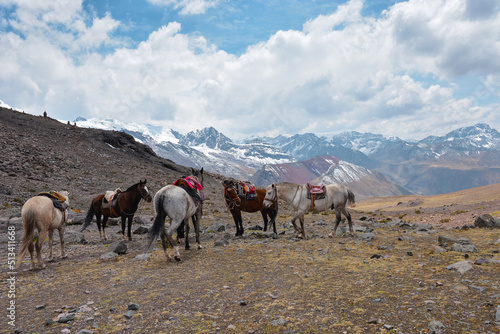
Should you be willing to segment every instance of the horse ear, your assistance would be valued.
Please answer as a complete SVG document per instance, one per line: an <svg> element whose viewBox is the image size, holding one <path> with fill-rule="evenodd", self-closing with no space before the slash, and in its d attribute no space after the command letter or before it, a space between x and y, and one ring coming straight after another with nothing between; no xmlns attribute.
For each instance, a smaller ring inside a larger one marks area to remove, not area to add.
<svg viewBox="0 0 500 334"><path fill-rule="evenodd" d="M192 174L195 174L195 169L193 168L191 168L192 172Z"/></svg>
<svg viewBox="0 0 500 334"><path fill-rule="evenodd" d="M272 186L273 190L275 188L275 184L273 182Z"/></svg>
<svg viewBox="0 0 500 334"><path fill-rule="evenodd" d="M200 171L201 174L203 174L203 166Z"/></svg>

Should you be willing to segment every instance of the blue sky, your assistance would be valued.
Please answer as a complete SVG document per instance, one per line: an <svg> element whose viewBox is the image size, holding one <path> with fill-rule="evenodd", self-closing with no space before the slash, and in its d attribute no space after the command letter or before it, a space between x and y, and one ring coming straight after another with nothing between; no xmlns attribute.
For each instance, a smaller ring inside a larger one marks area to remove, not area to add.
<svg viewBox="0 0 500 334"><path fill-rule="evenodd" d="M441 135L456 128L485 122L500 130L500 3L495 0L382 0L318 1L132 0L87 1L77 0L0 0L0 99L3 104L34 114L42 114L45 109L52 117L70 121L78 117L114 118L124 122L146 123L172 128L183 133L212 125L231 138L239 139L250 136L305 133L329 134L352 130L396 136L406 139L421 139L429 135Z"/></svg>

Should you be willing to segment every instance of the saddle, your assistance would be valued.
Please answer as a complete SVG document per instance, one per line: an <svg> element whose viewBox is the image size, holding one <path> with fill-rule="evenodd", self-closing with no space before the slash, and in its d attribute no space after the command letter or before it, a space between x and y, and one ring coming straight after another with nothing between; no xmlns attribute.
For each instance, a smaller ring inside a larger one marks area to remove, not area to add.
<svg viewBox="0 0 500 334"><path fill-rule="evenodd" d="M37 195L40 196L44 196L49 198L52 202L54 207L58 209L63 212L69 207L68 203L66 202L66 198L57 192L55 191L51 191L47 192L42 192Z"/></svg>
<svg viewBox="0 0 500 334"><path fill-rule="evenodd" d="M118 188L114 191L107 191L102 199L101 204L102 209L109 209L112 215L116 217L117 217L121 216L118 214L119 209L118 204L118 200L120 196L121 192L120 188Z"/></svg>
<svg viewBox="0 0 500 334"><path fill-rule="evenodd" d="M311 211L313 211L315 207L314 203L316 199L324 199L326 196L326 186L322 183L319 185L312 185L309 183L307 183L307 187L308 191L307 196L308 199L311 199Z"/></svg>
<svg viewBox="0 0 500 334"><path fill-rule="evenodd" d="M205 200L205 196L202 190L200 189L204 188L201 185L194 176L189 176L189 177L178 179L173 183L173 185L178 186L185 190L193 199L194 200L196 205L197 205Z"/></svg>
<svg viewBox="0 0 500 334"><path fill-rule="evenodd" d="M245 184L244 182L236 183L236 187L238 192L238 196L242 199L251 200L255 200L257 197L256 187L254 185L250 184Z"/></svg>

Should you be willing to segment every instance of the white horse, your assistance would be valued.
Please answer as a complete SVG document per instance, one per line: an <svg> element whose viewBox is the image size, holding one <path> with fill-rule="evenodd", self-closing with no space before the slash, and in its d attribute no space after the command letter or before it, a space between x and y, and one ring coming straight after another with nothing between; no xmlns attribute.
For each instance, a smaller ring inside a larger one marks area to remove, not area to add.
<svg viewBox="0 0 500 334"><path fill-rule="evenodd" d="M66 225L66 211L69 204L68 198L69 194L67 191L58 192L65 200L63 201L64 209L60 209L55 207L52 199L46 196L36 196L29 199L23 206L21 214L24 228L24 233L21 247L17 259L16 268L20 266L25 256L26 250L29 250L31 260L30 269L34 269L35 265L33 255L33 249L36 247L38 268L43 269L45 265L42 259L41 252L42 246L48 231L49 239L49 255L48 260L50 263L53 259L52 245L53 243L53 230L58 229L61 247L61 257L66 258L64 247L64 233ZM36 228L38 231L38 238L34 247L33 243L34 233Z"/></svg>
<svg viewBox="0 0 500 334"><path fill-rule="evenodd" d="M195 230L197 244L198 249L202 248L200 242L200 221L202 213L202 202L196 202L188 192L179 186L173 185L167 185L158 191L155 195L153 199L156 215L153 225L150 230L149 235L149 239L148 250L159 235L160 235L165 254L169 260L173 258L168 253L166 240L173 247L174 257L177 261L181 260L178 247L174 242L172 235L184 221L185 235L185 248L189 250L189 218L192 218ZM203 183L203 169L200 171L194 171L194 176L199 178L201 186ZM165 218L170 217L170 225L165 230Z"/></svg>
<svg viewBox="0 0 500 334"><path fill-rule="evenodd" d="M306 185L301 185L286 182L271 184L266 189L266 196L264 200L264 205L270 207L273 203L276 204L279 198L283 200L296 211L291 221L295 229L298 233L298 238L305 238L304 221L304 216L306 212L311 211L311 200L307 198L309 190ZM330 184L326 186L326 196L322 199L315 199L313 213L320 212L330 209L335 210L336 220L334 230L328 237L334 236L341 219L341 212L348 219L350 234L354 236L351 216L347 209L347 201L351 205L355 203L355 195L350 189L340 184ZM295 222L297 218L300 220L301 228L299 229Z"/></svg>

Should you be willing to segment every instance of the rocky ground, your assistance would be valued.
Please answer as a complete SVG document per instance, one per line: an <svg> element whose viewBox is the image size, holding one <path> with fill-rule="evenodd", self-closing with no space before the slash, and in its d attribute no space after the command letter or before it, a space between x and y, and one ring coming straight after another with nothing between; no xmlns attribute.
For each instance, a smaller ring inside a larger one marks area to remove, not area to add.
<svg viewBox="0 0 500 334"><path fill-rule="evenodd" d="M290 224L290 209L281 204L277 220L278 236L262 232L260 213L244 214L245 235L236 239L233 221L222 200L222 176L206 174L205 189L207 195L202 222L201 249L181 250L182 262L168 262L158 241L150 253L146 251L147 234L134 234L134 240L120 244L120 226L108 226L109 242L100 241L95 222L81 234L81 219L94 195L120 185L129 185L147 177L152 193L189 170L154 156L144 147L131 143L126 135L78 129L47 119L4 111L0 113L0 140L4 154L0 167L1 188L0 193L0 265L3 272L9 273L7 231L14 229L20 243L22 226L19 214L22 203L39 191L64 188L72 191L70 220L65 235L68 258L61 260L57 236L54 245L55 259L42 270L29 271L29 257L1 287L2 310L0 332L9 333L236 333L500 333L500 229L472 227L476 218L487 213L497 218L500 205L498 186L441 197L417 197L381 198L364 201L351 208L356 227L356 237L346 235L344 222L335 237L327 238L333 227L334 215L330 213L306 215L306 239L298 239ZM133 230L148 230L153 214L152 203L141 203ZM15 302L15 319L11 321L7 307ZM49 141L43 133L54 136Z"/></svg>

